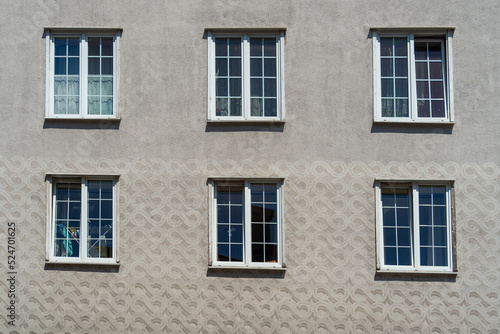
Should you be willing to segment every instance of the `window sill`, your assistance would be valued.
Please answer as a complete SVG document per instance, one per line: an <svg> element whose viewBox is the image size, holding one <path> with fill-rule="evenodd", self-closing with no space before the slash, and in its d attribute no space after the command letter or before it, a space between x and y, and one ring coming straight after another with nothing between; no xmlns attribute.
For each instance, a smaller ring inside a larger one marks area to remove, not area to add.
<svg viewBox="0 0 500 334"><path fill-rule="evenodd" d="M408 124L429 125L435 126L438 125L448 126L452 126L456 123L454 121L444 120L418 120L404 119L400 120L394 119L377 119L372 122L375 124L403 124L407 125Z"/></svg>
<svg viewBox="0 0 500 334"><path fill-rule="evenodd" d="M454 271L435 271L413 270L392 270L384 269L380 270L380 269L376 271L377 276L378 275L385 275L383 274L392 275L400 275L398 274L405 275L441 275L454 276L458 275L458 272Z"/></svg>
<svg viewBox="0 0 500 334"><path fill-rule="evenodd" d="M47 260L45 261L46 265L61 265L88 266L95 266L93 265L102 266L120 266L120 262L119 261L111 262L89 262L77 261L79 262L73 261L67 261L61 260L63 261L53 260Z"/></svg>
<svg viewBox="0 0 500 334"><path fill-rule="evenodd" d="M210 123L285 123L285 120L277 119L208 119L207 122Z"/></svg>
<svg viewBox="0 0 500 334"><path fill-rule="evenodd" d="M215 265L209 265L208 268L210 270L243 270L274 271L286 271L286 266L278 266L274 267L266 266L245 266Z"/></svg>
<svg viewBox="0 0 500 334"><path fill-rule="evenodd" d="M65 117L52 116L43 118L47 121L103 121L101 120L110 121L114 121L118 122L121 121L121 117L86 117L82 116L70 117Z"/></svg>

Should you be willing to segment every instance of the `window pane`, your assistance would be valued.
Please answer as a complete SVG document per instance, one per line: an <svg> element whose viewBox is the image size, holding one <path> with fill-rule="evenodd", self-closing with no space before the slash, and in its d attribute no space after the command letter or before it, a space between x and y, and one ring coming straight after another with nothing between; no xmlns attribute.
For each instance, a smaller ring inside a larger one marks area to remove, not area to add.
<svg viewBox="0 0 500 334"><path fill-rule="evenodd" d="M447 246L447 234L446 227L434 227L434 246Z"/></svg>
<svg viewBox="0 0 500 334"><path fill-rule="evenodd" d="M264 240L264 224L257 224L253 223L252 226L252 242L263 242Z"/></svg>
<svg viewBox="0 0 500 334"><path fill-rule="evenodd" d="M277 103L276 99L264 99L265 103L265 115L263 116L272 117L276 117L277 115Z"/></svg>
<svg viewBox="0 0 500 334"><path fill-rule="evenodd" d="M252 262L264 262L264 245L262 244L252 244Z"/></svg>
<svg viewBox="0 0 500 334"><path fill-rule="evenodd" d="M100 58L88 58L88 74L91 75L100 75Z"/></svg>
<svg viewBox="0 0 500 334"><path fill-rule="evenodd" d="M395 61L395 76L398 77L407 77L408 75L408 65L407 58L396 58Z"/></svg>
<svg viewBox="0 0 500 334"><path fill-rule="evenodd" d="M263 39L264 49L264 56L267 57L275 57L276 55L276 39L274 38L265 38Z"/></svg>
<svg viewBox="0 0 500 334"><path fill-rule="evenodd" d="M384 227L383 232L384 230L384 246L396 246L396 229L394 228Z"/></svg>
<svg viewBox="0 0 500 334"><path fill-rule="evenodd" d="M430 117L430 110L429 101L421 100L422 101L418 101L417 106L418 117Z"/></svg>
<svg viewBox="0 0 500 334"><path fill-rule="evenodd" d="M100 205L99 200L89 200L88 203L88 217L91 218L100 218Z"/></svg>
<svg viewBox="0 0 500 334"><path fill-rule="evenodd" d="M434 248L434 266L448 266L447 253L447 248L443 248L437 247L439 248Z"/></svg>
<svg viewBox="0 0 500 334"><path fill-rule="evenodd" d="M277 185L275 184L263 184L264 196L266 202L269 203L276 203L277 201Z"/></svg>
<svg viewBox="0 0 500 334"><path fill-rule="evenodd" d="M216 96L228 96L228 79L224 78L217 78L216 81Z"/></svg>
<svg viewBox="0 0 500 334"><path fill-rule="evenodd" d="M100 221L98 220L89 220L88 227L88 231L90 238L98 239L100 236Z"/></svg>
<svg viewBox="0 0 500 334"><path fill-rule="evenodd" d="M444 206L434 206L433 209L433 225L446 225L447 218L446 215L446 207Z"/></svg>
<svg viewBox="0 0 500 334"><path fill-rule="evenodd" d="M277 224L265 224L265 242L268 243L277 243Z"/></svg>
<svg viewBox="0 0 500 334"><path fill-rule="evenodd" d="M265 257L264 261L267 262L277 262L277 245L267 244L265 246Z"/></svg>
<svg viewBox="0 0 500 334"><path fill-rule="evenodd" d="M101 50L102 52L102 56L113 56L113 38L101 38L102 42Z"/></svg>
<svg viewBox="0 0 500 334"><path fill-rule="evenodd" d="M231 226L230 233L230 242L233 243L242 243L243 241L243 225L236 225L232 224Z"/></svg>
<svg viewBox="0 0 500 334"><path fill-rule="evenodd" d="M442 205L446 204L446 187L442 186L433 186L433 204Z"/></svg>
<svg viewBox="0 0 500 334"><path fill-rule="evenodd" d="M391 37L382 37L384 38L380 38L380 48L381 56L392 56L394 55L393 50L393 38Z"/></svg>
<svg viewBox="0 0 500 334"><path fill-rule="evenodd" d="M428 44L429 60L440 60L442 59L441 50L441 43L439 42L430 42L426 44Z"/></svg>
<svg viewBox="0 0 500 334"><path fill-rule="evenodd" d="M410 245L410 239L411 237L410 232L410 228L398 228L397 231L397 241L398 247L405 246L409 247Z"/></svg>
<svg viewBox="0 0 500 334"><path fill-rule="evenodd" d="M69 97L68 100L68 114L79 114L79 98L77 97Z"/></svg>
<svg viewBox="0 0 500 334"><path fill-rule="evenodd" d="M420 206L419 209L419 215L420 225L432 225L432 215L431 217L432 211L432 207L428 206Z"/></svg>
<svg viewBox="0 0 500 334"><path fill-rule="evenodd" d="M216 103L216 116L228 116L228 99L226 98L217 98Z"/></svg>
<svg viewBox="0 0 500 334"><path fill-rule="evenodd" d="M396 102L396 117L407 117L409 116L408 103L408 99L397 99Z"/></svg>
<svg viewBox="0 0 500 334"><path fill-rule="evenodd" d="M254 202L263 202L264 200L264 184L257 184L257 183L251 185L251 201Z"/></svg>
<svg viewBox="0 0 500 334"><path fill-rule="evenodd" d="M230 99L230 116L240 116L242 115L241 102L241 98L235 98L237 99L232 98L234 99Z"/></svg>
<svg viewBox="0 0 500 334"><path fill-rule="evenodd" d="M392 97L394 96L393 79L381 79L382 87L382 97Z"/></svg>
<svg viewBox="0 0 500 334"><path fill-rule="evenodd" d="M263 204L257 204L253 203L251 207L252 212L251 213L252 218L252 222L264 222L264 209L262 205Z"/></svg>
<svg viewBox="0 0 500 334"><path fill-rule="evenodd" d="M217 242L220 243L222 242L227 243L229 242L229 225L227 224L218 224L217 227Z"/></svg>
<svg viewBox="0 0 500 334"><path fill-rule="evenodd" d="M228 74L228 59L224 58L216 58L216 76L227 76Z"/></svg>
<svg viewBox="0 0 500 334"><path fill-rule="evenodd" d="M215 50L216 56L227 56L227 39L225 38L215 38Z"/></svg>
<svg viewBox="0 0 500 334"><path fill-rule="evenodd" d="M395 210L392 208L384 208L383 211L383 226L395 226Z"/></svg>
<svg viewBox="0 0 500 334"><path fill-rule="evenodd" d="M93 115L99 115L100 113L100 98L98 97L89 97L88 100L88 114Z"/></svg>
<svg viewBox="0 0 500 334"><path fill-rule="evenodd" d="M252 78L250 82L251 88L250 86L251 92L251 96L254 97L262 97L263 95L263 84L262 79L254 79Z"/></svg>
<svg viewBox="0 0 500 334"><path fill-rule="evenodd" d="M218 244L217 249L218 250L217 259L219 261L228 261L230 260L229 255L229 244Z"/></svg>
<svg viewBox="0 0 500 334"><path fill-rule="evenodd" d="M230 210L231 218L231 223L234 224L242 224L243 222L243 206L232 205Z"/></svg>
<svg viewBox="0 0 500 334"><path fill-rule="evenodd" d="M429 62L430 72L430 78L433 79L443 79L443 74L442 63L440 62L431 62L430 64Z"/></svg>
<svg viewBox="0 0 500 334"><path fill-rule="evenodd" d="M402 248L398 248L398 265L410 265L412 264L411 257L411 249L409 248L404 247Z"/></svg>
<svg viewBox="0 0 500 334"><path fill-rule="evenodd" d="M78 96L79 94L79 77L68 77L68 95Z"/></svg>
<svg viewBox="0 0 500 334"><path fill-rule="evenodd" d="M250 75L253 76L262 76L262 59L260 58L251 58L250 61Z"/></svg>
<svg viewBox="0 0 500 334"><path fill-rule="evenodd" d="M275 77L276 75L276 59L274 58L265 58L264 61L264 75L270 77Z"/></svg>
<svg viewBox="0 0 500 334"><path fill-rule="evenodd" d="M111 96L113 95L113 78L111 77L101 77L101 81L102 95L106 95Z"/></svg>
<svg viewBox="0 0 500 334"><path fill-rule="evenodd" d="M422 204L432 204L431 193L431 187L429 186L420 186L419 189L419 203Z"/></svg>
<svg viewBox="0 0 500 334"><path fill-rule="evenodd" d="M384 247L384 260L386 265L397 265L397 252L395 247Z"/></svg>
<svg viewBox="0 0 500 334"><path fill-rule="evenodd" d="M405 37L396 37L398 38L394 38L394 44L395 56L407 56L407 38Z"/></svg>
<svg viewBox="0 0 500 334"><path fill-rule="evenodd" d="M425 62L417 62L415 63L416 73L416 79L428 79L428 72L427 63Z"/></svg>
<svg viewBox="0 0 500 334"><path fill-rule="evenodd" d="M66 98L62 97L55 97L54 100L54 113L57 114L66 114Z"/></svg>
<svg viewBox="0 0 500 334"><path fill-rule="evenodd" d="M68 205L68 210L69 216L67 217L71 220L80 220L81 218L81 205L80 201L75 201L77 202L69 202ZM62 217L56 217L59 219L64 218Z"/></svg>
<svg viewBox="0 0 500 334"><path fill-rule="evenodd" d="M420 227L420 245L423 246L432 246L432 227Z"/></svg>
<svg viewBox="0 0 500 334"><path fill-rule="evenodd" d="M217 223L229 223L229 208L231 207L224 205L218 205L217 208Z"/></svg>
<svg viewBox="0 0 500 334"><path fill-rule="evenodd" d="M397 208L397 225L398 227L403 226L410 226L410 213L409 209L405 208Z"/></svg>
<svg viewBox="0 0 500 334"><path fill-rule="evenodd" d="M89 77L88 80L88 94L91 95L100 95L100 81L99 77Z"/></svg>
<svg viewBox="0 0 500 334"><path fill-rule="evenodd" d="M67 39L63 38L55 38L54 41L54 50L55 56L66 56L67 54L67 47L66 49L67 43Z"/></svg>
<svg viewBox="0 0 500 334"><path fill-rule="evenodd" d="M262 39L260 38L250 38L250 56L254 56L261 57L262 55Z"/></svg>
<svg viewBox="0 0 500 334"><path fill-rule="evenodd" d="M393 59L391 58L381 58L381 73L382 77L391 77L394 75L393 68Z"/></svg>
<svg viewBox="0 0 500 334"><path fill-rule="evenodd" d="M408 80L406 79L395 79L396 91L396 96L399 97L408 97Z"/></svg>
<svg viewBox="0 0 500 334"><path fill-rule="evenodd" d="M264 213L264 218L265 222L276 222L277 220L277 209L276 204L271 204L267 203L265 204Z"/></svg>
<svg viewBox="0 0 500 334"><path fill-rule="evenodd" d="M102 62L102 70L101 74L104 75L113 75L113 58L101 58Z"/></svg>
<svg viewBox="0 0 500 334"><path fill-rule="evenodd" d="M426 247L421 247L420 250L420 264L423 266L432 266L433 264L433 257L432 248Z"/></svg>
<svg viewBox="0 0 500 334"><path fill-rule="evenodd" d="M79 73L79 58L74 57L70 57L69 59L68 57L68 74L71 75L78 75Z"/></svg>
<svg viewBox="0 0 500 334"><path fill-rule="evenodd" d="M231 261L236 262L242 262L243 260L243 245L241 244L231 244Z"/></svg>
<svg viewBox="0 0 500 334"><path fill-rule="evenodd" d="M417 94L417 98L424 98L428 99L429 97L429 86L427 81L418 81L416 82Z"/></svg>
<svg viewBox="0 0 500 334"><path fill-rule="evenodd" d="M229 56L240 56L241 54L241 39L231 38L228 39L229 43L229 46L228 44L229 50Z"/></svg>
<svg viewBox="0 0 500 334"><path fill-rule="evenodd" d="M67 85L66 87L67 81L67 80L65 76L61 77L54 77L54 95L66 95L67 89Z"/></svg>
<svg viewBox="0 0 500 334"><path fill-rule="evenodd" d="M66 70L66 58L59 57L55 57L54 62L54 66L55 70L54 74L57 75L64 75L67 73Z"/></svg>
<svg viewBox="0 0 500 334"><path fill-rule="evenodd" d="M432 112L432 117L445 117L445 112L444 101L442 100L434 100L431 102Z"/></svg>
<svg viewBox="0 0 500 334"><path fill-rule="evenodd" d="M265 92L264 96L267 97L276 97L276 79L264 79L264 88L265 86L264 92Z"/></svg>
<svg viewBox="0 0 500 334"><path fill-rule="evenodd" d="M100 56L100 38L88 38L88 55L91 56Z"/></svg>
<svg viewBox="0 0 500 334"><path fill-rule="evenodd" d="M426 43L415 43L414 47L415 49L415 59L418 60L426 60L427 58L427 47Z"/></svg>
<svg viewBox="0 0 500 334"><path fill-rule="evenodd" d="M394 100L392 99L382 99L382 117L394 117L395 113L394 108Z"/></svg>
<svg viewBox="0 0 500 334"><path fill-rule="evenodd" d="M229 79L230 86L229 93L230 96L238 97L241 96L241 79Z"/></svg>
<svg viewBox="0 0 500 334"><path fill-rule="evenodd" d="M241 76L241 58L229 58L229 75L232 76Z"/></svg>
<svg viewBox="0 0 500 334"><path fill-rule="evenodd" d="M263 99L261 98L252 98L251 101L251 116L263 116Z"/></svg>
<svg viewBox="0 0 500 334"><path fill-rule="evenodd" d="M107 219L112 219L112 201L110 200L101 200L101 207L100 218Z"/></svg>
<svg viewBox="0 0 500 334"><path fill-rule="evenodd" d="M396 206L399 207L409 207L409 190L407 189L395 189Z"/></svg>

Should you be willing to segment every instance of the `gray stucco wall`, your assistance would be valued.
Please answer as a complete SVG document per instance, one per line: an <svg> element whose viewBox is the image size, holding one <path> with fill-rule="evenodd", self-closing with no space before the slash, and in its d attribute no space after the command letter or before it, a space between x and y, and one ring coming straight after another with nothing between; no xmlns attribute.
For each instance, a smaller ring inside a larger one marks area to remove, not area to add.
<svg viewBox="0 0 500 334"><path fill-rule="evenodd" d="M497 222L500 212L500 141L498 136L500 75L499 2L434 1L418 3L411 1L260 1L256 2L218 1L193 1L179 3L163 1L88 1L69 4L61 1L0 2L0 115L0 231L1 266L7 267L7 222L17 223L18 302L16 327L8 327L5 309L0 314L0 332L37 333L82 332L116 333L169 332L389 333L452 332L498 333L500 294L500 234ZM373 125L373 83L371 27L456 27L453 42L455 125L451 126ZM375 202L373 184L374 178L455 179L458 276L376 276L375 271ZM208 27L247 28L286 27L285 61L286 119L285 125L207 124L207 43L203 32ZM286 272L208 271L208 208L207 177L216 176L285 177ZM42 31L45 26L103 27L124 28L120 44L120 122L45 122L45 42ZM120 268L116 269L88 266L45 266L46 193L45 174L50 172L73 173L120 173ZM1 274L1 300L7 301L7 275Z"/></svg>

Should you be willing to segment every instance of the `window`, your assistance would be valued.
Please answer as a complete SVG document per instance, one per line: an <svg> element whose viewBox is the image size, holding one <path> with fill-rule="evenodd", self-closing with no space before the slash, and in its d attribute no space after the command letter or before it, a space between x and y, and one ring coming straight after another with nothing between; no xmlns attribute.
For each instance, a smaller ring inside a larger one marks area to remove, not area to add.
<svg viewBox="0 0 500 334"><path fill-rule="evenodd" d="M453 263L452 252L453 248L452 235L452 221L451 196L452 182L440 183L422 183L418 182L406 183L376 182L377 208L377 224L378 268L382 270L407 271L435 271L444 272L453 270Z"/></svg>
<svg viewBox="0 0 500 334"><path fill-rule="evenodd" d="M118 56L118 33L97 34L93 33L76 34L71 32L56 31L46 36L47 42L47 99L46 114L47 118L117 118Z"/></svg>
<svg viewBox="0 0 500 334"><path fill-rule="evenodd" d="M284 91L283 78L284 66L283 62L284 32L267 34L216 34L209 31L208 36L209 82L208 119L214 121L239 121L243 120L258 121L278 121L284 119Z"/></svg>
<svg viewBox="0 0 500 334"><path fill-rule="evenodd" d="M282 181L272 180L262 180L253 179L249 180L210 180L211 203L211 265L225 267L240 267L279 268L283 267Z"/></svg>
<svg viewBox="0 0 500 334"><path fill-rule="evenodd" d="M60 176L48 176L50 197L50 211L47 230L48 236L47 259L52 262L83 263L98 263L109 264L117 262L117 229L118 225L117 202L117 178L110 176L99 177L95 176Z"/></svg>
<svg viewBox="0 0 500 334"><path fill-rule="evenodd" d="M441 32L427 31L395 34L382 31L373 31L374 77L374 89L375 121L404 122L453 122L453 102L451 53L452 31Z"/></svg>

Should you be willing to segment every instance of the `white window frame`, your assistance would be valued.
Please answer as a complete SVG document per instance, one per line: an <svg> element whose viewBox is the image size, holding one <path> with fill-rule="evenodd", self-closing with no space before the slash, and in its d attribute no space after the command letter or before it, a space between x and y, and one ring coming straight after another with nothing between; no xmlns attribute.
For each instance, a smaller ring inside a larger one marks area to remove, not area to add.
<svg viewBox="0 0 500 334"><path fill-rule="evenodd" d="M46 256L45 260L49 263L82 264L91 264L114 265L119 264L118 250L119 240L119 215L118 211L119 185L118 187L119 178L118 174L95 175L83 174L67 174L51 173L46 175L47 191L47 219L46 238L47 242L46 249ZM87 203L88 199L87 184L88 181L113 181L113 188L112 199L113 203L112 236L112 258L91 258L87 257L88 231L88 207ZM55 247L55 208L56 195L54 190L57 183L65 183L70 181L75 183L80 182L81 186L81 209L80 228L79 257L59 257L54 255Z"/></svg>
<svg viewBox="0 0 500 334"><path fill-rule="evenodd" d="M121 35L121 30L113 29L110 32L109 29L103 29L103 33L98 29L79 30L62 28L46 28L45 32L46 46L46 119L119 119L118 101L119 81L119 42ZM113 111L112 115L98 115L88 114L88 37L109 37L113 38ZM79 114L54 114L54 65L55 52L54 48L55 42L55 38L79 38L80 48L79 87Z"/></svg>
<svg viewBox="0 0 500 334"><path fill-rule="evenodd" d="M415 123L454 123L453 73L452 50L453 28L437 29L420 29L372 28L373 52L373 64L374 114L374 122ZM407 43L408 65L408 74L409 86L408 90L409 104L409 117L382 117L381 102L382 98L380 54L380 37L406 37L408 41ZM444 67L443 75L444 79L444 91L445 117L440 118L436 117L418 117L417 110L417 100L414 45L415 41L441 41L443 46L444 56L443 55Z"/></svg>
<svg viewBox="0 0 500 334"><path fill-rule="evenodd" d="M284 270L286 266L285 263L284 234L284 201L283 197L284 187L284 179L254 178L208 178L209 200L209 268L215 268L254 269L273 269ZM250 186L254 183L267 183L277 185L277 254L277 262L251 262L251 226L251 190ZM218 185L234 185L236 184L244 186L243 195L244 224L243 231L243 253L244 261L240 262L222 261L217 261L217 206L215 192Z"/></svg>
<svg viewBox="0 0 500 334"><path fill-rule="evenodd" d="M284 121L285 115L285 109L284 68L284 53L285 31L273 32L262 32L248 33L207 31L208 51L208 113L207 117L208 121L228 121L232 122L245 121L257 122L262 121L266 122L275 121ZM250 37L262 38L276 37L277 51L276 55L277 61L276 72L277 80L277 116L251 116L250 97ZM215 38L232 38L238 37L241 38L242 78L242 116L216 116L216 106L215 61Z"/></svg>
<svg viewBox="0 0 500 334"><path fill-rule="evenodd" d="M375 187L376 213L376 234L377 256L377 272L395 272L410 273L414 272L427 273L454 273L457 271L456 266L454 232L454 206L453 193L454 181L450 180L444 181L433 181L391 180L375 180ZM447 237L447 254L448 266L426 266L420 265L420 248L419 219L419 204L418 195L420 186L446 186L446 213L447 217L446 221ZM384 242L383 227L382 188L393 188L406 189L410 190L410 221L412 232L410 243L411 245L411 251L412 265L386 265L384 262Z"/></svg>

